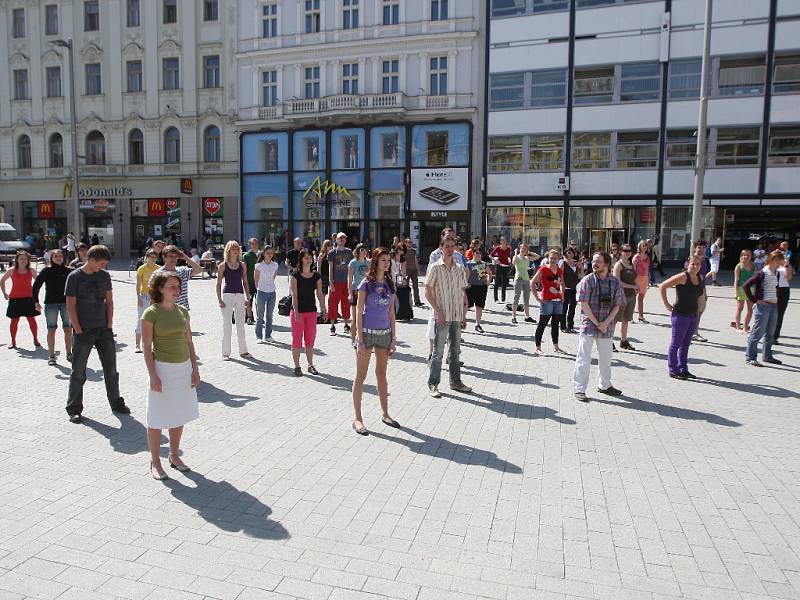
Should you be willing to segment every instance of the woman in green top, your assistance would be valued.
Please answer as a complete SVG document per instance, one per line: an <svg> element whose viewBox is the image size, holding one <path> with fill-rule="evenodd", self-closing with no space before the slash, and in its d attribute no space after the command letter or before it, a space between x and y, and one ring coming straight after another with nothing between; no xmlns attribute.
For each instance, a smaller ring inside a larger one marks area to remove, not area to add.
<svg viewBox="0 0 800 600"><path fill-rule="evenodd" d="M516 313L520 296L522 294L525 318L525 322L533 323L536 321L529 314L529 307L531 290L530 287L530 275L528 270L530 266L530 261L534 261L540 258L538 254L529 251L526 243L520 243L518 251L513 257L512 262L516 272L514 282L514 296L512 306L512 323L517 323Z"/></svg>
<svg viewBox="0 0 800 600"><path fill-rule="evenodd" d="M160 463L161 429L169 429L169 465L182 473L190 470L179 456L180 442L184 424L199 417L196 388L201 382L193 344L188 311L176 303L181 293L181 280L177 273L159 270L152 278L149 292L151 304L142 315L142 336L144 357L149 374L149 388L147 397L145 422L151 458L150 468L153 479L162 480L169 478Z"/></svg>
<svg viewBox="0 0 800 600"><path fill-rule="evenodd" d="M745 295L743 288L744 283L754 275L756 271L755 265L752 260L752 252L748 249L743 249L740 254L740 260L734 270L734 280L735 298L737 303L734 320L729 324L738 331L744 333L749 333L750 329L750 323L753 312L753 304ZM741 315L746 302L747 309L743 329L741 323Z"/></svg>
<svg viewBox="0 0 800 600"><path fill-rule="evenodd" d="M358 287L370 268L369 252L365 244L360 243L355 247L354 254L354 258L349 262L348 267L347 281L350 282L350 291L351 295L350 302L350 306L356 306L358 297ZM351 341L355 342L356 329L354 326L351 330Z"/></svg>

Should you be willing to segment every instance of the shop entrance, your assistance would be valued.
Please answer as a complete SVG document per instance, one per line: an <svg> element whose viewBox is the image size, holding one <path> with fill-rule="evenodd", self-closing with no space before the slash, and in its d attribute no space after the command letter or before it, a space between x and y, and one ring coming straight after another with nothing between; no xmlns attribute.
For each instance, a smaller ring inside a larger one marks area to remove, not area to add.
<svg viewBox="0 0 800 600"><path fill-rule="evenodd" d="M439 247L440 240L443 229L448 227L454 229L465 245L469 246L469 239L466 239L467 235L467 225L466 221L422 221L420 224L420 242L418 250L418 254L421 262L426 262L431 252Z"/></svg>
<svg viewBox="0 0 800 600"><path fill-rule="evenodd" d="M596 252L609 252L613 243L620 245L626 242L628 238L628 232L624 229L590 229L588 237L590 250L592 254Z"/></svg>
<svg viewBox="0 0 800 600"><path fill-rule="evenodd" d="M768 251L774 250L784 240L789 241L790 248L797 254L797 246L800 240L800 209L794 208L770 207L759 207L757 208L738 208L725 210L724 227L724 245L725 251L722 264L724 268L733 268L738 262L740 251L746 248L752 250L761 247Z"/></svg>

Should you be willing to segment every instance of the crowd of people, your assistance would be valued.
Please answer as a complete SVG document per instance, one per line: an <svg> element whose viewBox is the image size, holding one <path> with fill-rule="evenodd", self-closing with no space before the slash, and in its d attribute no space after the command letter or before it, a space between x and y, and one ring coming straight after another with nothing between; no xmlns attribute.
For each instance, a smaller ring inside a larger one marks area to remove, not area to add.
<svg viewBox="0 0 800 600"><path fill-rule="evenodd" d="M495 302L516 326L518 312L534 327L533 356L543 355L543 337L549 325L553 353L565 354L559 344L560 334L578 334L571 387L576 400L587 403L592 356L597 347L599 393L614 396L623 394L612 382L612 353L635 350L628 337L630 323L646 324L643 299L655 284L672 323L667 364L668 376L679 380L696 379L687 366L691 341L706 341L697 332L708 298L707 285L716 285L723 248L718 239L709 251L705 240L696 240L683 269L658 285L653 279L654 261L651 242L614 244L610 252L580 253L574 240L564 249L552 248L539 257L523 242L514 247L502 237L488 247L477 237L465 245L451 229L445 229L428 265L424 297L430 307L427 331L429 346L427 387L432 397L441 398L442 362L448 363L449 389L462 394L472 391L461 379L461 335L474 308L474 330L482 335L489 286L493 284ZM314 253L298 237L285 257L290 294L278 300L276 248L248 239L246 253L236 240L225 243L223 259L217 267L215 291L222 321L221 359L230 360L234 324L240 358L249 359L247 324L253 324L257 344L272 343L275 309L289 316L294 376L304 376L300 360L305 352L307 374L320 375L314 362L317 327L325 323L335 337L339 322L355 353L355 374L352 385L353 428L358 435L369 435L362 413L363 385L373 357L383 424L399 429L400 425L389 413L387 367L397 348L399 291L406 287L408 302L423 307L419 286L420 261L413 240L396 238L391 247L368 248L361 242L351 249L346 234L339 232ZM40 347L36 317L45 313L49 365L56 365L56 334L60 326L71 371L66 409L70 422L81 423L87 362L93 347L99 353L109 405L115 413L131 412L120 395L117 369L112 281L106 267L112 256L106 246L75 244L75 257L70 263L61 248L51 250L47 266L36 274L28 252L18 251L12 268L0 278L0 289L7 300L12 349L17 345L19 319L26 318L36 347ZM183 426L198 416L196 388L200 381L199 360L193 344L188 290L192 277L203 272L203 266L177 246L154 240L136 273L136 353L142 353L149 377L145 415L153 478L168 478L159 458L162 429L169 431L169 466L180 471L190 469L179 456ZM747 365L780 364L771 349L780 339L792 278L791 253L787 245L767 255L759 268L750 250L743 250L734 271L734 317L730 327L748 336L745 355ZM513 302L506 304L506 287L513 289ZM538 321L532 314L531 296L538 307ZM38 298L43 287L45 291L43 308Z"/></svg>

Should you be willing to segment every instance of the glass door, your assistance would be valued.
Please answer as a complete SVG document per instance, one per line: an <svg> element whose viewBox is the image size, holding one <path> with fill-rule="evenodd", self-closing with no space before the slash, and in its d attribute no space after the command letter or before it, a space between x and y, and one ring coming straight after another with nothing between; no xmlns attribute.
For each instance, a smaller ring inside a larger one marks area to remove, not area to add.
<svg viewBox="0 0 800 600"><path fill-rule="evenodd" d="M627 230L623 229L613 229L609 231L610 235L610 244L615 242L619 246L629 242Z"/></svg>
<svg viewBox="0 0 800 600"><path fill-rule="evenodd" d="M608 251L610 247L610 230L604 229L591 229L589 237L590 242L589 246L592 254L599 252Z"/></svg>

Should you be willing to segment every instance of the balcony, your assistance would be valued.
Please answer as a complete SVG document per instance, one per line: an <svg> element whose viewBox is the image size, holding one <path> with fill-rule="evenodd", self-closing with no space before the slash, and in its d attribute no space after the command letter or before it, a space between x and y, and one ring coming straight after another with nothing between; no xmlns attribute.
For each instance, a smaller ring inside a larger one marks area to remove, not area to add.
<svg viewBox="0 0 800 600"><path fill-rule="evenodd" d="M333 115L337 114L350 115L366 113L370 114L383 113L396 113L405 111L405 97L402 92L368 95L343 94L311 99L293 99L284 104L284 117L293 118L326 114Z"/></svg>

